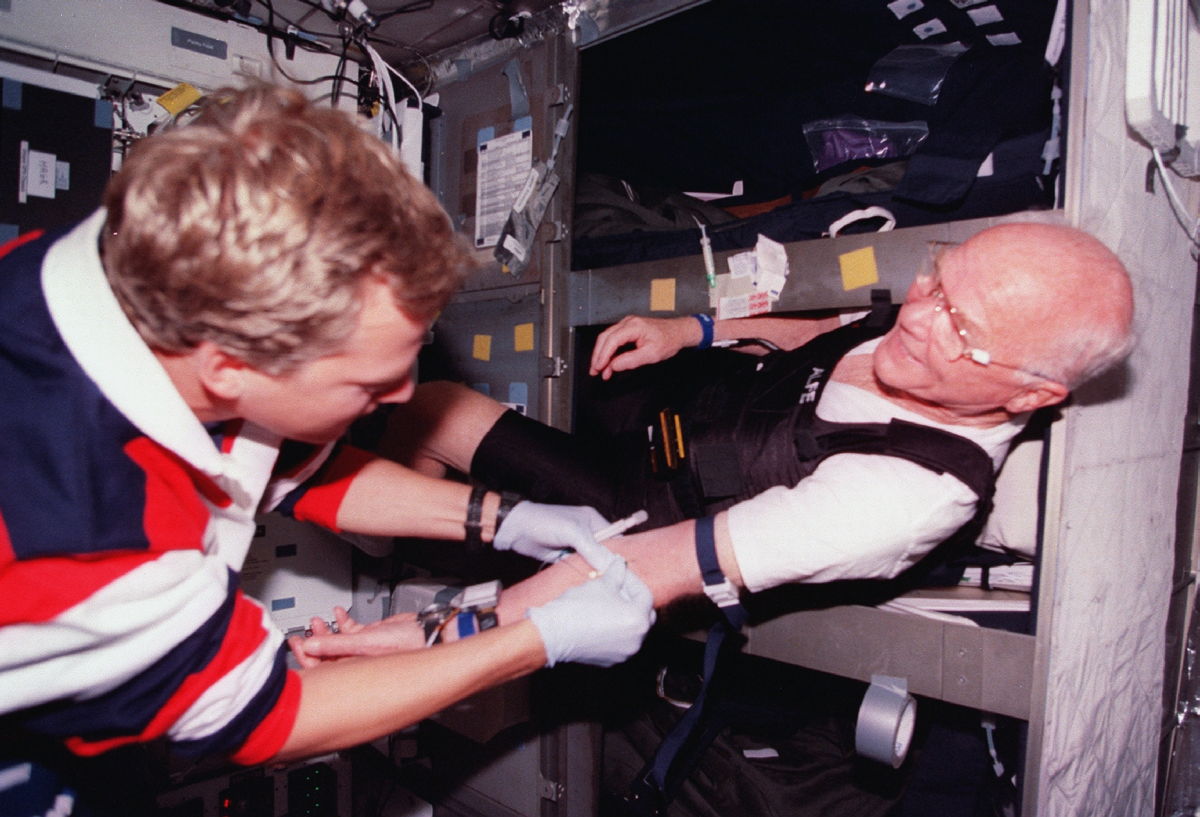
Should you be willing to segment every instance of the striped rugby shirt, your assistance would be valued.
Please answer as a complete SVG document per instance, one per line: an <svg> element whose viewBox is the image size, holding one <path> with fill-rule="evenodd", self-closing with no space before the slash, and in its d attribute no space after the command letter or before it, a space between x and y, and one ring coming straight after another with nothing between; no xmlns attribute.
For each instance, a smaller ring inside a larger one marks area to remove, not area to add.
<svg viewBox="0 0 1200 817"><path fill-rule="evenodd" d="M125 744L165 737L186 755L223 755L246 765L270 759L282 746L296 717L300 696L298 676L286 667L283 638L262 607L239 590L238 574L254 533L256 514L276 507L335 530L336 511L352 477L370 457L356 448L291 444L260 427L237 421L207 427L198 421L122 312L104 277L97 249L103 210L66 233L21 237L0 249L0 714L11 717L25 729L55 737L83 756Z"/></svg>

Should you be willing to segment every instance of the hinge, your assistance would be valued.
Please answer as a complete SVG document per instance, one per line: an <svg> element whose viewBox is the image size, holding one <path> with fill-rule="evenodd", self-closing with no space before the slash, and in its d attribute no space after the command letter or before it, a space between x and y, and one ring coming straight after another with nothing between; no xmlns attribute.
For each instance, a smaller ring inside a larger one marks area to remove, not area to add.
<svg viewBox="0 0 1200 817"><path fill-rule="evenodd" d="M560 357L557 356L553 357L544 357L539 360L539 376L546 378L555 378L563 376L566 373L567 367L566 361Z"/></svg>
<svg viewBox="0 0 1200 817"><path fill-rule="evenodd" d="M561 798L565 796L565 787L563 784L540 777L539 780L539 794L541 798L553 802L558 802Z"/></svg>

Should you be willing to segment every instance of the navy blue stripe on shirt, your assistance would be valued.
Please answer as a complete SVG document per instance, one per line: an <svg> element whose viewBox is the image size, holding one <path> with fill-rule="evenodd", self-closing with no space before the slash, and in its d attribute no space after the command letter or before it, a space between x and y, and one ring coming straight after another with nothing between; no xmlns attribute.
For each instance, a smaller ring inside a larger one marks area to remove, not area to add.
<svg viewBox="0 0 1200 817"><path fill-rule="evenodd" d="M216 656L222 646L236 599L236 575L231 572L228 595L220 607L206 620L168 652L156 660L150 667L114 689L96 698L80 701L63 701L39 707L21 718L30 730L62 738L79 736L91 741L140 734L176 692L181 682L189 675L202 669Z"/></svg>

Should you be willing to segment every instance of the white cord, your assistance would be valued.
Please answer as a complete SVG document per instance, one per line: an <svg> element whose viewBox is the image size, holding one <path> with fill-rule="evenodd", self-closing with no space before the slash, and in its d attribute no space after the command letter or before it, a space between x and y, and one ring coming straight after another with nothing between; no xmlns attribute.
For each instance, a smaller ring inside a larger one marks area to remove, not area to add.
<svg viewBox="0 0 1200 817"><path fill-rule="evenodd" d="M1200 217L1193 220L1180 200L1167 173L1160 151L1156 148L1152 148L1153 156L1163 185L1166 190L1174 215L1187 234L1193 246L1192 252L1194 258L1200 246Z"/></svg>
<svg viewBox="0 0 1200 817"><path fill-rule="evenodd" d="M400 137L399 128L399 118L396 114L394 103L395 99L392 75L398 77L412 92L416 98L418 105L418 109L423 106L423 99L417 88L400 72L387 63L381 56L376 49L364 40L359 44L370 57L374 71L376 84L383 101L391 115L392 121L389 130L390 136L389 140L393 147L398 150Z"/></svg>

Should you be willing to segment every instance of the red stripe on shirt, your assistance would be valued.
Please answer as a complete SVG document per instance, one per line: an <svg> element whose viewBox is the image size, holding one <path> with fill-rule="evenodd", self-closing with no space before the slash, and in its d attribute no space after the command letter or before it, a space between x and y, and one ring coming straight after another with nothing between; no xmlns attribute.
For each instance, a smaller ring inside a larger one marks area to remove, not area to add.
<svg viewBox="0 0 1200 817"><path fill-rule="evenodd" d="M196 492L220 508L227 505L232 501L210 478L198 471L176 455L144 436L128 442L124 448L125 453L146 472L146 503L143 520L143 528L152 549L159 550L190 549L202 549L210 513Z"/></svg>
<svg viewBox="0 0 1200 817"><path fill-rule="evenodd" d="M0 259L12 251L23 245L39 238L44 234L44 230L38 229L12 239L0 246Z"/></svg>
<svg viewBox="0 0 1200 817"><path fill-rule="evenodd" d="M187 676L155 716L140 733L92 741L79 737L68 738L66 744L74 753L84 756L92 756L131 743L148 741L160 737L200 698L203 693L219 681L259 648L268 634L263 626L262 608L237 591L236 603L220 649L205 667ZM231 713L231 719L238 714Z"/></svg>
<svg viewBox="0 0 1200 817"><path fill-rule="evenodd" d="M350 485L365 466L377 457L373 454L351 446L343 446L333 460L324 466L316 481L297 502L293 512L294 518L300 521L309 521L336 532L341 529L337 526L337 513Z"/></svg>
<svg viewBox="0 0 1200 817"><path fill-rule="evenodd" d="M110 552L101 555L81 554L70 557L49 557L13 562L0 568L0 610L0 626L49 621L82 601L113 581L158 557L158 553L134 552L115 554Z"/></svg>
<svg viewBox="0 0 1200 817"><path fill-rule="evenodd" d="M16 562L9 537L0 518L0 600L0 625L49 621L81 602L98 590L169 550L202 550L209 512L197 494L198 488L207 491L219 502L231 501L211 480L159 445L143 437L132 441L125 446L126 454L146 472L146 502L142 526L150 545L150 551L121 550L45 557Z"/></svg>
<svg viewBox="0 0 1200 817"><path fill-rule="evenodd" d="M292 730L299 712L301 697L301 682L298 673L289 669L284 687L276 704L268 715L252 733L237 752L230 757L233 762L243 765L254 765L266 762L279 754Z"/></svg>
<svg viewBox="0 0 1200 817"><path fill-rule="evenodd" d="M15 553L12 546L11 538L6 525L4 521L2 513L0 513L0 566L5 566L15 560Z"/></svg>

